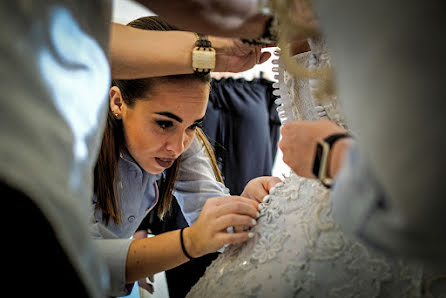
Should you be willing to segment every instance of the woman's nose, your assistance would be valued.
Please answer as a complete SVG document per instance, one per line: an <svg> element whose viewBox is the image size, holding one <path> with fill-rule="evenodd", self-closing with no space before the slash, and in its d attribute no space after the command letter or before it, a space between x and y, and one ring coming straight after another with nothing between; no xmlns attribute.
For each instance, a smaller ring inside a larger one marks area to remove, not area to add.
<svg viewBox="0 0 446 298"><path fill-rule="evenodd" d="M184 152L185 146L186 145L188 136L184 133L182 132L177 134L170 139L167 144L166 149L175 153L175 156L178 156Z"/></svg>

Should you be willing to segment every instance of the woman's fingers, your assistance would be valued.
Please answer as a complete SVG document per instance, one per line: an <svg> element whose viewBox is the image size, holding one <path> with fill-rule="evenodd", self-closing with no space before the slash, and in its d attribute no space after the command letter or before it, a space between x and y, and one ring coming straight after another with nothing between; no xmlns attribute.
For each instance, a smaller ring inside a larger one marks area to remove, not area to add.
<svg viewBox="0 0 446 298"><path fill-rule="evenodd" d="M234 233L221 233L218 235L219 241L220 241L225 244L232 244L245 242L254 236L254 233L250 231L244 231L246 232Z"/></svg>
<svg viewBox="0 0 446 298"><path fill-rule="evenodd" d="M258 210L258 202L252 200L248 198L240 196L224 196L222 197L218 197L210 199L212 203L210 204L214 204L216 206L221 206L227 204L231 204L240 203L249 205Z"/></svg>
<svg viewBox="0 0 446 298"><path fill-rule="evenodd" d="M257 223L255 219L251 217L245 215L231 214L227 214L218 218L215 223L215 229L218 231L226 231L227 228L231 226L248 226L250 227L255 226L256 222Z"/></svg>
<svg viewBox="0 0 446 298"><path fill-rule="evenodd" d="M217 218L229 214L234 214L247 215L253 218L257 218L259 210L257 202L249 199L243 198L243 201L234 199L223 204L218 205L214 210L214 216Z"/></svg>
<svg viewBox="0 0 446 298"><path fill-rule="evenodd" d="M238 225L233 227L234 228L234 232L236 233L243 232L250 230L251 227L250 226Z"/></svg>
<svg viewBox="0 0 446 298"><path fill-rule="evenodd" d="M259 211L259 203L253 200L237 196L227 196L208 199L203 208L197 221L189 228L185 232L185 237L190 237L192 243L194 243L193 248L190 248L196 256L216 251L226 244L246 241L248 238L249 231L245 231L233 233L227 233L227 228L236 226L246 230L242 227L250 227L255 226ZM231 237L222 239L220 235L233 234L239 235L234 238Z"/></svg>
<svg viewBox="0 0 446 298"><path fill-rule="evenodd" d="M277 183L282 182L280 178L272 176L264 176L262 177L258 177L249 181L244 190L242 196L258 201L259 203L262 202L264 197L269 194L270 191Z"/></svg>

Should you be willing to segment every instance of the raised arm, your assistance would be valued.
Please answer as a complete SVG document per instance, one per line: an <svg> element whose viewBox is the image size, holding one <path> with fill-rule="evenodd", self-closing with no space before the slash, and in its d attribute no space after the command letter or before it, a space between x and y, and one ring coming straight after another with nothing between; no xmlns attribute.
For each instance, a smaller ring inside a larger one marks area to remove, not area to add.
<svg viewBox="0 0 446 298"><path fill-rule="evenodd" d="M130 79L168 75L192 73L192 50L195 45L196 37L192 32L178 31L156 31L142 30L114 23L111 29L111 38L110 42L112 79ZM247 70L251 68L257 64L265 62L270 56L269 52L261 53L261 48L247 45L236 39L212 36L208 37L216 51L216 65L214 71L221 72L239 72Z"/></svg>

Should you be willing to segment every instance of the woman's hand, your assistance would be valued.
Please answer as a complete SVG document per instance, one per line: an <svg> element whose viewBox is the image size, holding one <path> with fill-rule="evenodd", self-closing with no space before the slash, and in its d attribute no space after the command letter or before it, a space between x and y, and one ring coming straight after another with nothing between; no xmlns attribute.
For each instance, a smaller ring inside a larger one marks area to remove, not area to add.
<svg viewBox="0 0 446 298"><path fill-rule="evenodd" d="M253 179L249 181L245 187L243 192L242 192L241 196L244 197L255 200L260 203L262 202L264 197L269 194L271 188L281 181L281 179L277 177L271 176L264 176L258 177Z"/></svg>
<svg viewBox="0 0 446 298"><path fill-rule="evenodd" d="M193 257L198 257L218 250L227 244L240 243L245 241L253 236L249 231L245 231L233 233L228 233L227 228L231 226L248 226L250 227L255 226L259 211L257 202L253 200L237 196L226 196L211 198L207 200L196 222L191 227L184 229L184 244L187 252Z"/></svg>
<svg viewBox="0 0 446 298"><path fill-rule="evenodd" d="M277 177L269 176L258 177L253 179L249 181L245 187L243 192L242 192L241 196L254 200L260 203L262 202L264 197L269 194L271 188L281 181L281 179ZM235 232L239 232L249 230L249 227L245 226L240 226L238 225L233 227Z"/></svg>
<svg viewBox="0 0 446 298"><path fill-rule="evenodd" d="M214 71L217 72L240 72L248 70L255 66L257 64L261 64L268 60L271 56L271 53L267 52L261 52L262 47L258 46L252 46L245 43L238 39L209 36L209 40L211 41L212 45L216 52L216 63Z"/></svg>
<svg viewBox="0 0 446 298"><path fill-rule="evenodd" d="M315 121L294 121L284 124L281 131L282 138L278 145L283 153L283 161L299 176L310 178L315 178L312 172L313 165L315 157L316 147L317 142L332 134L339 133L345 133L346 131L334 123L326 119ZM331 154L330 160L332 161L334 157L340 164L341 160L339 157L342 155L345 148L340 152L334 149L340 148L339 146L345 142L349 142L346 140L340 140L334 144L332 153L339 152L339 154ZM335 171L331 171L333 178Z"/></svg>

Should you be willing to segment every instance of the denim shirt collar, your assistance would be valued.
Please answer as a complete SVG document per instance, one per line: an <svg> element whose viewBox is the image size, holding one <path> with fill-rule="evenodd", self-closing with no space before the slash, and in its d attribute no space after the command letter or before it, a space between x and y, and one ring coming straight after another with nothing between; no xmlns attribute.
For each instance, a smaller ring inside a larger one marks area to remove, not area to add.
<svg viewBox="0 0 446 298"><path fill-rule="evenodd" d="M135 167L135 169L138 168L141 172L143 176L143 177L148 176L153 176L155 181L159 180L163 174L165 172L158 174L153 174L149 173L142 168L135 160L128 151L127 148L123 148L119 154L120 158L121 159L128 163L129 163Z"/></svg>

